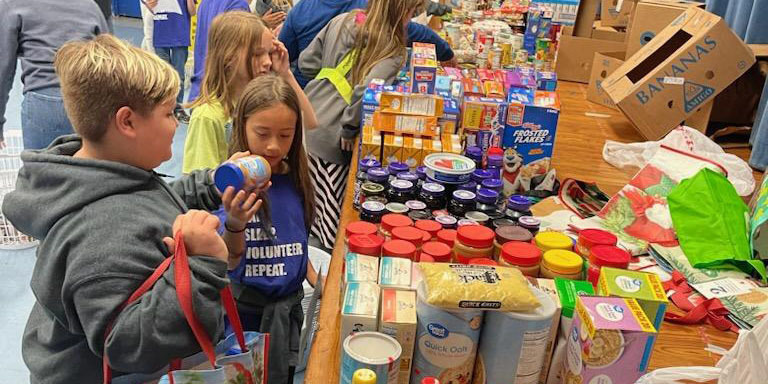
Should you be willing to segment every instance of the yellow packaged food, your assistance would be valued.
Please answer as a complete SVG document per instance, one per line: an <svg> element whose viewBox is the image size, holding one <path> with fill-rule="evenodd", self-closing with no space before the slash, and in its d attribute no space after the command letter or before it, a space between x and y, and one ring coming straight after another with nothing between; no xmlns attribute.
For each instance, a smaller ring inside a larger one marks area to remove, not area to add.
<svg viewBox="0 0 768 384"><path fill-rule="evenodd" d="M539 307L540 303L531 290L525 278L520 271L515 268L491 266L436 263L420 263L422 273L427 295L427 302L432 305L447 309L467 308L488 310L511 311L527 311Z"/></svg>

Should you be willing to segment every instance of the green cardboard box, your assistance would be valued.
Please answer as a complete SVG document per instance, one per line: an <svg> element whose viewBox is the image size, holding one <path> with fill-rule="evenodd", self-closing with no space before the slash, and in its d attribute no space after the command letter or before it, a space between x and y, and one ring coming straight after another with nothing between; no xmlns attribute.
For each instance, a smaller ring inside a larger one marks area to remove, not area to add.
<svg viewBox="0 0 768 384"><path fill-rule="evenodd" d="M554 279L557 291L562 307L562 316L571 319L573 318L573 314L578 296L592 296L595 294L594 289L591 283L587 281L581 281L559 278Z"/></svg>
<svg viewBox="0 0 768 384"><path fill-rule="evenodd" d="M668 302L667 296L659 278L656 274L605 267L602 267L598 283L598 295L607 296L613 296L636 299L648 318L652 321L654 327L659 330L664 318Z"/></svg>

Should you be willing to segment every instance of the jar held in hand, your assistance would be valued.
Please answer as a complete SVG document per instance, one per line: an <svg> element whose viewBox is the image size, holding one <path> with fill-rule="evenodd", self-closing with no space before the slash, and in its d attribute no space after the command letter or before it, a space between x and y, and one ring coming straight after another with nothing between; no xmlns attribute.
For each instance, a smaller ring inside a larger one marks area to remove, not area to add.
<svg viewBox="0 0 768 384"><path fill-rule="evenodd" d="M267 160L260 156L254 155L239 158L239 159L222 163L216 170L214 174L214 182L219 191L224 192L227 187L233 187L237 190L245 190L249 191L263 187L268 183L271 178L271 168Z"/></svg>

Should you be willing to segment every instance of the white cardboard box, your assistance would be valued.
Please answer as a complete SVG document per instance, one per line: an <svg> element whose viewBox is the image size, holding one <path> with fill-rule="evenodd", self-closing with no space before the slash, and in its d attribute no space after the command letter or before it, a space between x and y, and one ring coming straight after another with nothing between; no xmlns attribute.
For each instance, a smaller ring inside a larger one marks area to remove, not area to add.
<svg viewBox="0 0 768 384"><path fill-rule="evenodd" d="M377 284L368 282L347 283L341 314L341 322L340 341L342 346L344 340L350 335L357 332L370 331L377 331L378 327L378 316L380 293L380 289Z"/></svg>
<svg viewBox="0 0 768 384"><path fill-rule="evenodd" d="M398 384L409 384L414 349L417 326L416 303L416 292L403 290L391 289L382 289L381 294L381 314L379 326L379 332L389 335L396 339L401 346L402 350L400 361L400 372L398 376Z"/></svg>

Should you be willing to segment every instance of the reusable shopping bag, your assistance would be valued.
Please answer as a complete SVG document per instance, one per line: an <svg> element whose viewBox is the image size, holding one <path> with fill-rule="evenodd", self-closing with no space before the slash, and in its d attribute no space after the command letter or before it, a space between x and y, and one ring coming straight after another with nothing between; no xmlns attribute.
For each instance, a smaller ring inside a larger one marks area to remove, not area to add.
<svg viewBox="0 0 768 384"><path fill-rule="evenodd" d="M698 268L710 268L729 263L748 273L755 271L765 282L766 270L761 260L753 260L748 231L748 208L729 181L722 175L707 169L703 169L693 177L682 181L667 197L671 216L681 247L691 264Z"/></svg>
<svg viewBox="0 0 768 384"><path fill-rule="evenodd" d="M164 260L153 273L119 308L115 317L127 306L137 300L153 286L173 262L177 297L189 326L203 352L189 357L169 362L169 372L160 379L159 383L180 384L266 384L268 360L267 353L269 346L269 335L256 332L244 332L237 310L236 304L229 285L220 291L222 301L234 332L215 346L194 312L191 285L191 274L188 257L182 234L179 230L175 236L176 249L174 254ZM140 383L155 382L162 373L154 375L135 375L121 376L113 381L108 359L105 353L103 357L104 384L123 382ZM111 321L105 333L105 341L112 328Z"/></svg>

